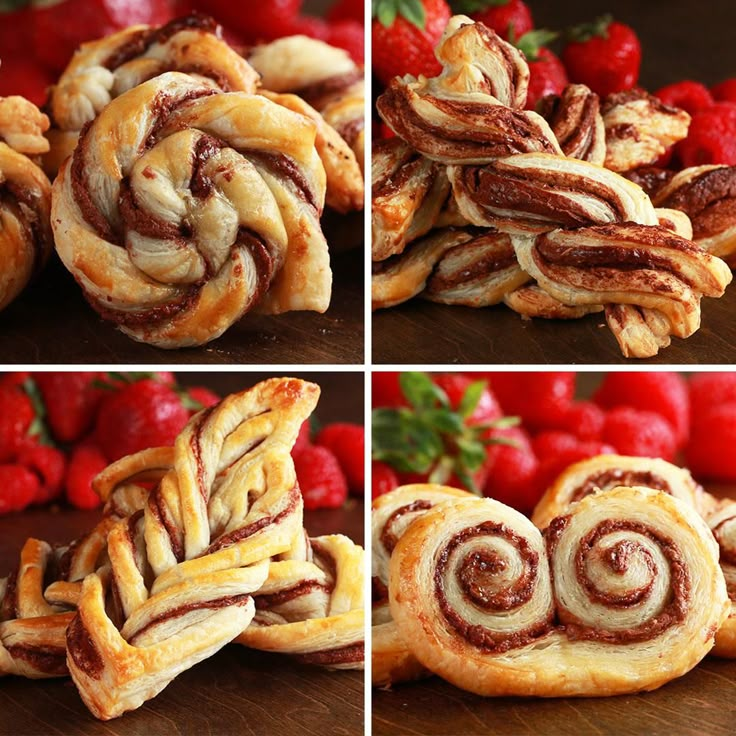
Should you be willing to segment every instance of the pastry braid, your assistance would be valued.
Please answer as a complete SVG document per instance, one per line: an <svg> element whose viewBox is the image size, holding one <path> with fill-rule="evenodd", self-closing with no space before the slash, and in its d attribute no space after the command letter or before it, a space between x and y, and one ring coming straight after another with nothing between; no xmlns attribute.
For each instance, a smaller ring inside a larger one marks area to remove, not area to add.
<svg viewBox="0 0 736 736"><path fill-rule="evenodd" d="M49 148L43 134L49 124L48 118L22 96L0 97L0 264L0 311L14 300L46 262L53 246L50 224L51 186L47 178L33 160Z"/></svg>
<svg viewBox="0 0 736 736"><path fill-rule="evenodd" d="M274 314L296 309L326 310L332 284L327 247L319 222L325 195L325 174L315 148L315 126L310 120L255 94L222 93L184 73L170 72L137 86L113 100L85 130L73 155L63 166L54 185L53 224L58 254L77 280L94 309L134 339L165 348L202 344L214 339L251 308Z"/></svg>

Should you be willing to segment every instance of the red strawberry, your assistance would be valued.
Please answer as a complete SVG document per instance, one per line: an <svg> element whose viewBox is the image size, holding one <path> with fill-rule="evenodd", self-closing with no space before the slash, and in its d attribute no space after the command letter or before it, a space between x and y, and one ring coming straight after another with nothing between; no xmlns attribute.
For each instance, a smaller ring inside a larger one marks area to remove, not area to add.
<svg viewBox="0 0 736 736"><path fill-rule="evenodd" d="M23 466L15 464L0 465L0 515L25 509L33 500L40 488L40 482L37 475Z"/></svg>
<svg viewBox="0 0 736 736"><path fill-rule="evenodd" d="M280 24L273 26L272 31L267 36L273 38L295 35L303 35L320 40L326 41L329 34L330 28L326 21L319 17L297 15L296 17L286 19Z"/></svg>
<svg viewBox="0 0 736 736"><path fill-rule="evenodd" d="M363 496L365 482L364 473L365 443L363 426L349 423L333 423L323 428L315 438L315 444L324 446L331 450L336 457L347 479L350 490L356 495Z"/></svg>
<svg viewBox="0 0 736 736"><path fill-rule="evenodd" d="M380 372L376 371L372 375L371 379L372 383L372 407L392 407L407 406L407 402L401 389L399 372Z"/></svg>
<svg viewBox="0 0 736 736"><path fill-rule="evenodd" d="M344 49L348 52L355 63L362 65L364 61L364 46L365 38L363 24L350 20L335 22L329 26L327 35L326 42L333 46Z"/></svg>
<svg viewBox="0 0 736 736"><path fill-rule="evenodd" d="M294 461L297 477L303 498L305 510L314 510L322 508L338 508L343 505L347 497L348 489L347 481L336 457L327 447L309 446L298 454Z"/></svg>
<svg viewBox="0 0 736 736"><path fill-rule="evenodd" d="M19 451L26 443L32 428L36 415L31 399L24 391L18 388L2 386L0 390L0 463L6 463L14 459Z"/></svg>
<svg viewBox="0 0 736 736"><path fill-rule="evenodd" d="M434 54L434 50L451 16L451 11L445 0L380 0L373 3L372 45L373 71L381 82L386 85L395 77L405 74L435 76L442 70Z"/></svg>
<svg viewBox="0 0 736 736"><path fill-rule="evenodd" d="M455 13L468 13L475 21L480 22L492 29L500 36L506 40L517 39L533 29L533 22L530 8L521 0L456 0L451 4Z"/></svg>
<svg viewBox="0 0 736 736"><path fill-rule="evenodd" d="M470 374L431 374L431 380L445 392L453 410L459 410L462 404L463 399L470 386L484 378ZM474 409L471 414L467 417L466 422L469 426L494 422L500 418L503 413L495 397L486 386L480 392Z"/></svg>
<svg viewBox="0 0 736 736"><path fill-rule="evenodd" d="M685 110L691 115L700 110L705 109L714 103L714 99L707 87L699 82L688 80L684 80L677 83L665 86L656 91L654 95L667 105Z"/></svg>
<svg viewBox="0 0 736 736"><path fill-rule="evenodd" d="M399 485L399 481L397 475L391 467L385 463L379 461L373 460L371 466L372 490L372 499L391 491Z"/></svg>
<svg viewBox="0 0 736 736"><path fill-rule="evenodd" d="M92 488L92 481L108 464L106 457L98 446L87 440L73 449L69 461L66 477L66 498L74 507L82 509L90 509L97 508L102 503L100 498Z"/></svg>
<svg viewBox="0 0 736 736"><path fill-rule="evenodd" d="M638 38L631 28L623 24L612 20L611 16L603 16L592 23L584 24L570 30L571 41L563 48L562 59L572 82L585 84L601 97L633 88L637 84L641 62L641 46Z"/></svg>
<svg viewBox="0 0 736 736"><path fill-rule="evenodd" d="M4 96L19 95L24 97L40 107L46 102L48 88L55 82L54 77L51 73L39 66L37 62L33 59L17 57L3 57L0 72L0 97ZM0 25L3 21L0 14Z"/></svg>
<svg viewBox="0 0 736 736"><path fill-rule="evenodd" d="M327 13L327 20L331 23L346 20L351 20L364 23L365 5L364 0L337 0Z"/></svg>
<svg viewBox="0 0 736 736"><path fill-rule="evenodd" d="M200 0L197 9L210 14L219 22L238 32L248 39L253 40L270 40L290 34L287 29L288 25L298 16L302 5L302 0L268 0L268 2L251 2L246 5L230 0Z"/></svg>
<svg viewBox="0 0 736 736"><path fill-rule="evenodd" d="M0 376L0 387L10 387L21 388L27 379L31 377L31 373L27 371L16 371L14 372L9 372L5 373Z"/></svg>
<svg viewBox="0 0 736 736"><path fill-rule="evenodd" d="M55 448L43 445L38 445L21 450L16 463L36 473L40 482L39 489L33 500L33 505L41 505L55 499L61 494L66 467L66 457L62 452Z"/></svg>
<svg viewBox="0 0 736 736"><path fill-rule="evenodd" d="M687 167L714 164L736 165L736 102L717 102L710 107L693 114L687 138L677 143L675 148L683 167Z"/></svg>
<svg viewBox="0 0 736 736"><path fill-rule="evenodd" d="M96 439L109 461L114 461L122 457L150 447L171 446L189 419L189 414L176 392L170 387L152 379L145 379L125 387L115 394L104 399L98 414L95 431Z"/></svg>
<svg viewBox="0 0 736 736"><path fill-rule="evenodd" d="M205 387L198 386L187 388L184 392L184 400L191 416L202 409L218 404L221 399L216 393Z"/></svg>
<svg viewBox="0 0 736 736"><path fill-rule="evenodd" d="M710 91L714 100L721 101L736 102L736 78L730 78L712 87Z"/></svg>
<svg viewBox="0 0 736 736"><path fill-rule="evenodd" d="M494 498L523 512L528 513L539 499L535 484L538 467L538 460L532 450L528 435L518 426L503 430L495 430L492 435L496 438L500 436L513 442L513 445L495 444L487 447L487 467L488 475L482 495Z"/></svg>
<svg viewBox="0 0 736 736"><path fill-rule="evenodd" d="M311 445L311 424L309 418L301 424L299 432L291 452L292 457L294 457L305 448Z"/></svg>
<svg viewBox="0 0 736 736"><path fill-rule="evenodd" d="M547 48L540 48L535 56L531 58L528 63L530 74L529 84L527 96L526 109L531 110L535 109L537 102L547 95L559 95L569 83L565 69L558 57Z"/></svg>
<svg viewBox="0 0 736 736"><path fill-rule="evenodd" d="M627 407L617 407L607 414L602 436L604 441L614 446L620 454L656 458L672 461L676 451L676 436L671 424L658 413Z"/></svg>

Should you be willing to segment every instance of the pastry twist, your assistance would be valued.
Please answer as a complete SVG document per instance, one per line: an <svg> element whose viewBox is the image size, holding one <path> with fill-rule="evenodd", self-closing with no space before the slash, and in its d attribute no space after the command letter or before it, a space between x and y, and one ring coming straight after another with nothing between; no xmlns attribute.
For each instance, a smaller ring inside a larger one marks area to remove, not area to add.
<svg viewBox="0 0 736 736"><path fill-rule="evenodd" d="M266 582L270 557L288 551L301 532L302 504L290 451L302 423L314 409L319 393L318 386L294 379L271 379L197 414L175 441L172 467L151 492L143 510L114 525L107 538L109 564L84 579L77 613L67 632L67 666L84 701L96 717L107 720L135 708L161 691L176 675L219 650L247 627L256 613L252 595ZM122 459L109 472L109 476L126 478L144 468L150 458ZM158 465L165 465L167 458L162 451Z"/></svg>
<svg viewBox="0 0 736 736"><path fill-rule="evenodd" d="M14 300L46 262L53 246L50 222L51 198L51 183L33 160L49 147L43 135L49 124L48 118L22 96L0 97L0 264L0 311Z"/></svg>
<svg viewBox="0 0 736 736"><path fill-rule="evenodd" d="M481 695L570 696L599 696L652 690L692 669L710 651L715 633L728 614L728 599L714 539L695 509L666 494L643 488L616 488L604 493L587 496L553 521L544 537L523 515L490 499L463 499L438 505L413 523L398 542L391 559L389 588L391 612L404 640L420 663L459 687Z"/></svg>
<svg viewBox="0 0 736 736"><path fill-rule="evenodd" d="M170 72L137 86L112 101L84 131L72 157L63 166L54 184L53 224L58 254L77 280L94 309L134 339L165 348L202 344L214 339L251 308L274 314L298 308L324 311L330 302L331 276L327 247L319 222L325 191L324 171L315 148L315 126L310 120L260 96L237 93L221 93L185 74Z"/></svg>

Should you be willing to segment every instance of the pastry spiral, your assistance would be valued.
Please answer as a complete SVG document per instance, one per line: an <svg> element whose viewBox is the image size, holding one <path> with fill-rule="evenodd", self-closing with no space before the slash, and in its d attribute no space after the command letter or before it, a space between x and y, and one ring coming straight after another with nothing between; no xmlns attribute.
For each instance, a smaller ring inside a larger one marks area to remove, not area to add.
<svg viewBox="0 0 736 736"><path fill-rule="evenodd" d="M0 97L0 264L0 311L12 302L45 264L53 247L50 223L51 199L51 184L34 159L49 147L43 135L49 124L48 118L22 96Z"/></svg>
<svg viewBox="0 0 736 736"><path fill-rule="evenodd" d="M568 514L553 521L544 537L523 515L490 499L468 499L440 504L412 524L397 544L390 561L390 610L405 642L420 662L455 685L480 695L600 696L652 690L692 669L710 650L715 632L727 615L728 601L714 539L696 510L666 494L643 488L619 488L586 497L571 507Z"/></svg>
<svg viewBox="0 0 736 736"><path fill-rule="evenodd" d="M330 302L331 278L328 251L319 220L324 201L325 175L315 147L315 126L310 120L260 96L237 93L221 93L185 74L170 72L137 86L113 100L83 132L73 156L64 164L54 184L53 223L57 251L94 308L134 339L165 348L199 345L214 339L250 309L276 314L299 308L324 312Z"/></svg>

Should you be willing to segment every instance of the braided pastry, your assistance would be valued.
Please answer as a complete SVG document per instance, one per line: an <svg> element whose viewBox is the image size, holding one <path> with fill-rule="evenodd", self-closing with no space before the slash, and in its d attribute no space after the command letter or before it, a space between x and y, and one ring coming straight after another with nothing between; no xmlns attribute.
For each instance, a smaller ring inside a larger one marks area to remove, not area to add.
<svg viewBox="0 0 736 736"><path fill-rule="evenodd" d="M391 556L389 589L391 612L404 640L421 663L457 686L481 695L600 696L652 690L689 671L709 652L715 632L727 616L728 600L713 537L696 511L670 495L644 488L616 488L604 493L587 496L551 523L545 537L523 515L490 499L462 499L441 504L414 521L399 541Z"/></svg>
<svg viewBox="0 0 736 736"><path fill-rule="evenodd" d="M0 97L0 264L0 311L12 302L47 261L53 246L50 224L51 186L46 176L33 160L47 149L48 145L43 135L49 124L48 118L32 104L20 96Z"/></svg>
<svg viewBox="0 0 736 736"><path fill-rule="evenodd" d="M170 72L135 87L111 102L85 130L72 157L63 166L54 184L53 224L58 254L77 280L94 309L134 339L167 348L202 344L214 339L250 309L276 314L294 309L325 310L329 304L331 277L327 247L319 222L325 191L324 171L314 146L316 129L311 121L260 96L217 91L185 74Z"/></svg>
<svg viewBox="0 0 736 736"><path fill-rule="evenodd" d="M522 286L505 294L503 300L506 305L524 318L567 319L576 319L586 315L603 311L604 307L597 304L572 306L564 304L550 295L535 284Z"/></svg>

